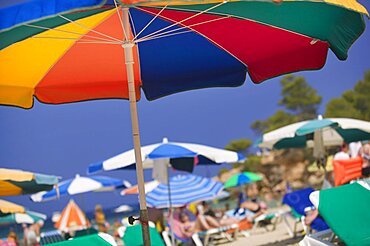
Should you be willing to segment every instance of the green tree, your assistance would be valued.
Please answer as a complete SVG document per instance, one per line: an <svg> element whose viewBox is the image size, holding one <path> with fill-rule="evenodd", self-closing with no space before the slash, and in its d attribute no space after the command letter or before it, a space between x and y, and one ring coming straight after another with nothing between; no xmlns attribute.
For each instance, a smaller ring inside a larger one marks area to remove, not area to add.
<svg viewBox="0 0 370 246"><path fill-rule="evenodd" d="M364 73L364 77L362 80L358 81L353 90L349 90L343 93L341 97L330 100L326 106L325 117L344 117L355 118L370 121L370 70Z"/></svg>
<svg viewBox="0 0 370 246"><path fill-rule="evenodd" d="M293 123L297 120L296 116L290 113L288 113L282 110L278 110L276 113L265 120L258 120L252 123L251 128L256 131L257 134L261 134L265 132L268 132L283 126Z"/></svg>
<svg viewBox="0 0 370 246"><path fill-rule="evenodd" d="M286 75L280 82L282 89L281 94L282 98L279 102L279 105L283 106L285 110L279 110L275 112L276 113L265 120L258 120L252 123L251 128L259 134L261 134L298 121L306 120L316 118L318 108L322 100L322 97L318 95L316 90L310 86L302 76Z"/></svg>
<svg viewBox="0 0 370 246"><path fill-rule="evenodd" d="M234 140L227 144L225 147L226 150L235 151L243 154L246 156L251 145L252 145L252 141L249 139L241 139L237 140Z"/></svg>
<svg viewBox="0 0 370 246"><path fill-rule="evenodd" d="M286 75L280 82L282 87L282 93L281 91L282 98L278 104L283 106L297 116L299 121L315 118L317 115L317 111L320 104L323 98L317 94L317 91L308 84L303 76Z"/></svg>

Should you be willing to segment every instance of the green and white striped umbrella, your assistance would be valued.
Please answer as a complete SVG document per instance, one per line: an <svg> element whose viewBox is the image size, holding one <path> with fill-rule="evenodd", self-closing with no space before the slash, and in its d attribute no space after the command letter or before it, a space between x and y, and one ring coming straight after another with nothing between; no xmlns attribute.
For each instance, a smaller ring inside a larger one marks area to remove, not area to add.
<svg viewBox="0 0 370 246"><path fill-rule="evenodd" d="M273 149L297 148L304 147L315 147L316 156L319 157L324 146L336 146L340 145L344 142L348 143L352 142L370 140L370 122L355 119L345 118L329 118L323 119L319 116L317 120L304 121L288 125L273 131L264 134L261 140L257 143L259 147Z"/></svg>
<svg viewBox="0 0 370 246"><path fill-rule="evenodd" d="M36 212L31 211L27 211L24 213L14 213L1 217L0 218L0 224L12 224L16 223L17 224L21 224L25 223L28 224L32 224L37 222L41 220L43 221L46 220L47 216L44 214Z"/></svg>

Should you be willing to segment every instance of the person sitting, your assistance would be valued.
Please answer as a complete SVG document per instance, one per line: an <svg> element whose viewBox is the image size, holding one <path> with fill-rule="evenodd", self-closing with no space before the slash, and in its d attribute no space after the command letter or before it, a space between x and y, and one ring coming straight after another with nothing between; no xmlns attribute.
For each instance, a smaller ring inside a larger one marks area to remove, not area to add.
<svg viewBox="0 0 370 246"><path fill-rule="evenodd" d="M258 198L259 191L256 183L253 183L246 187L246 193L247 195L245 199L243 196L239 195L239 199L238 204L239 204L238 211L241 207L241 209L246 209L252 212L253 213L252 220L262 214L266 212L267 207L264 203L259 201Z"/></svg>
<svg viewBox="0 0 370 246"><path fill-rule="evenodd" d="M18 243L18 239L16 233L11 229L8 235L6 240L2 241L0 239L0 246L15 246L19 245Z"/></svg>
<svg viewBox="0 0 370 246"><path fill-rule="evenodd" d="M333 159L336 160L341 160L350 159L350 155L348 153L349 148L347 143L343 143L340 149L340 151L335 154Z"/></svg>
<svg viewBox="0 0 370 246"><path fill-rule="evenodd" d="M370 145L369 143L365 143L367 144L364 144L361 150L362 159L363 159L362 171L362 175L365 177L369 177L370 175Z"/></svg>
<svg viewBox="0 0 370 246"><path fill-rule="evenodd" d="M188 215L184 212L181 212L179 215L179 219L181 223L179 223L179 228L182 235L179 235L180 237L185 238L190 238L195 232L199 231L199 227L198 227L196 222L194 221L190 221L190 219Z"/></svg>

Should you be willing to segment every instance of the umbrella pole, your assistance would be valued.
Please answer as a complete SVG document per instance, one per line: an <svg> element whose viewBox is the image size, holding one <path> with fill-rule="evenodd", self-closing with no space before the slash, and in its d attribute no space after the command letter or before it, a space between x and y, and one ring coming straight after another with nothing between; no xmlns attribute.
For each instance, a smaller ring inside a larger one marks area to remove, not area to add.
<svg viewBox="0 0 370 246"><path fill-rule="evenodd" d="M171 242L173 246L175 246L175 240L173 228L174 226L173 216L173 212L171 196L170 182L168 170L167 168L167 177L168 189L169 205L170 219L171 235Z"/></svg>
<svg viewBox="0 0 370 246"><path fill-rule="evenodd" d="M124 50L128 84L129 95L130 109L132 125L132 130L134 146L135 157L136 165L136 170L138 186L139 193L140 213L140 220L142 227L142 234L144 246L150 246L150 239L148 219L148 212L146 203L144 181L143 169L141 153L141 149L137 109L136 100L136 96L134 78L134 69L133 48L135 45L135 43L129 40L129 35L131 32L129 17L128 8L122 8L123 18L123 24L127 38L122 46Z"/></svg>

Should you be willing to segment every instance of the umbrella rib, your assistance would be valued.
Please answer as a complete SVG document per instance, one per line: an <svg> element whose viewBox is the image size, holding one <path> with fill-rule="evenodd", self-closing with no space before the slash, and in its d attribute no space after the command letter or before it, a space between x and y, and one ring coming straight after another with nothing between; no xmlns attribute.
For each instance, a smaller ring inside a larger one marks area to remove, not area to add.
<svg viewBox="0 0 370 246"><path fill-rule="evenodd" d="M33 37L31 38L40 39L49 39L66 40L74 40L78 42L79 43L95 43L100 44L98 43L105 44L121 44L121 42L109 41L105 41L91 40L77 41L82 39L77 38L72 38L52 37Z"/></svg>
<svg viewBox="0 0 370 246"><path fill-rule="evenodd" d="M174 33L177 31L188 28L190 29L191 27L198 26L204 24L210 23L212 22L221 20L229 18L231 16L224 16L226 17L222 17L215 19L197 23L190 25L186 25L182 24L183 26L178 28L154 35L150 37L146 38L141 38L136 41L138 42L150 40L157 38L161 38L163 37L170 36L182 33L191 32L192 32L192 30L180 32ZM171 35L168 35L169 34Z"/></svg>
<svg viewBox="0 0 370 246"><path fill-rule="evenodd" d="M147 26L143 26L145 27L136 35L135 36L133 40L135 40L148 26L162 13L168 5L165 5L150 21L145 25Z"/></svg>
<svg viewBox="0 0 370 246"><path fill-rule="evenodd" d="M116 0L113 0L117 14L122 28L124 34L125 40L128 40L128 34L127 34L123 24L122 18L119 12L119 8L117 4Z"/></svg>
<svg viewBox="0 0 370 246"><path fill-rule="evenodd" d="M179 32L167 34L168 35L163 35L155 37L148 38L144 39L136 40L135 43L144 42L144 41L148 41L161 38L177 35L187 33L192 32L192 30L187 30L185 31Z"/></svg>
<svg viewBox="0 0 370 246"><path fill-rule="evenodd" d="M89 35L79 33L75 32L67 31L58 29L43 27L44 26L40 26L29 24L25 24L25 26L41 29L46 30L58 31L59 32L71 34L87 37L89 37L97 40L110 41L114 41L114 40L102 38L101 37L97 37ZM35 36L32 38L40 38ZM121 42L120 40L117 41ZM78 40L77 37L76 40ZM43 37L46 38L48 37Z"/></svg>
<svg viewBox="0 0 370 246"><path fill-rule="evenodd" d="M70 23L74 23L74 24L83 28L87 30L103 36L116 41L120 42L123 41L116 38L103 33L90 28L84 25L70 19L62 15L57 15L60 17L70 22ZM86 36L85 34L84 36Z"/></svg>
<svg viewBox="0 0 370 246"><path fill-rule="evenodd" d="M129 17L133 30L135 36L136 38L136 31L133 18L130 12L131 11L128 11Z"/></svg>
<svg viewBox="0 0 370 246"><path fill-rule="evenodd" d="M143 37L144 38L148 38L156 34L168 29L172 27L180 24L184 22L194 18L209 11L218 7L226 3L228 1L224 1L220 3L207 9L197 13L180 21L178 21L174 23L169 25L170 26L165 27ZM143 11L146 11L144 10L140 9Z"/></svg>

